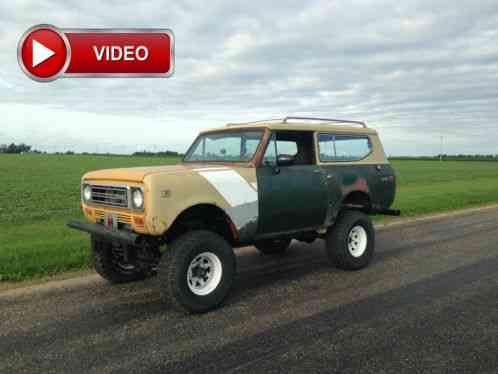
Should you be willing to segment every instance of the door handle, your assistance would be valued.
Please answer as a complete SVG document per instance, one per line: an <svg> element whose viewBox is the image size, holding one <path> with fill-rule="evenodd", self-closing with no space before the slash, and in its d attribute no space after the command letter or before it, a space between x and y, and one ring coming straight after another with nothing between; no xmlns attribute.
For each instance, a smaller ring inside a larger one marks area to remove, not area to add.
<svg viewBox="0 0 498 374"><path fill-rule="evenodd" d="M334 175L330 174L328 174L327 177L327 179L332 180L330 179L334 179Z"/></svg>

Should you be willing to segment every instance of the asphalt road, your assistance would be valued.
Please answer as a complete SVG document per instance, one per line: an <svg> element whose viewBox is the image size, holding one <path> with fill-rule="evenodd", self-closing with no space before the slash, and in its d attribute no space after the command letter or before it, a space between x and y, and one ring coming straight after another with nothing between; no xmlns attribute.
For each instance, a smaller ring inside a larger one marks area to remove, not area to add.
<svg viewBox="0 0 498 374"><path fill-rule="evenodd" d="M183 315L166 309L161 305L153 281L111 287L96 277L61 285L0 292L0 373L35 372L91 373L96 372L219 373L224 372L305 373L498 373L498 208L463 215L384 228L378 232L377 253L371 266L359 272L344 272L328 266L323 251L323 242L318 241L311 245L295 243L284 257L264 257L251 247L238 252L239 275L234 289L223 308L200 316Z"/></svg>

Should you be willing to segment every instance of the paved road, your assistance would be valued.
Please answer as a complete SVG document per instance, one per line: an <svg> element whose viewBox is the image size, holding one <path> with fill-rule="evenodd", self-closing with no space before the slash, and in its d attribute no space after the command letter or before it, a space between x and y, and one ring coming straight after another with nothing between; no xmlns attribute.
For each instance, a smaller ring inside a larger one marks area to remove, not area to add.
<svg viewBox="0 0 498 374"><path fill-rule="evenodd" d="M353 373L448 373L498 373L498 208L482 212L385 228L379 232L376 258L369 268L358 272L344 272L327 266L320 241L310 245L295 243L285 257L271 258L259 255L253 247L238 252L239 275L235 288L224 308L197 317L178 314L162 308L153 281L119 286L110 286L94 277L70 287L0 292L0 373L33 372L58 372L79 373L102 372L210 373L233 372L298 373L302 372Z"/></svg>

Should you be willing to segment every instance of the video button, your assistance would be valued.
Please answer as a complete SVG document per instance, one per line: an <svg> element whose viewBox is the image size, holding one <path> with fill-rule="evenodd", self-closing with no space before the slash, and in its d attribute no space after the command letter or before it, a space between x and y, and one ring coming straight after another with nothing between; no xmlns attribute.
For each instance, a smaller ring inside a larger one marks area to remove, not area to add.
<svg viewBox="0 0 498 374"><path fill-rule="evenodd" d="M31 78L38 81L50 81L56 79L64 73L70 62L70 50L68 41L65 35L53 26L47 25L39 25L30 29L24 34L20 40L18 48L18 61L23 71Z"/></svg>
<svg viewBox="0 0 498 374"><path fill-rule="evenodd" d="M37 81L51 81L59 77L163 77L170 77L174 71L174 33L169 29L59 29L50 25L39 25L31 28L23 35L18 45L18 60L21 68L27 76Z"/></svg>

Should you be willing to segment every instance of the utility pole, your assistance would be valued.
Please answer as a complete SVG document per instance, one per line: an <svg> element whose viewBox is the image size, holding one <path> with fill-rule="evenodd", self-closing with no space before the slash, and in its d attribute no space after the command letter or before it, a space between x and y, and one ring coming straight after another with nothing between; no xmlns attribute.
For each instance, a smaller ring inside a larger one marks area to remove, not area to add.
<svg viewBox="0 0 498 374"><path fill-rule="evenodd" d="M440 162L442 162L443 158L443 136L440 136Z"/></svg>

